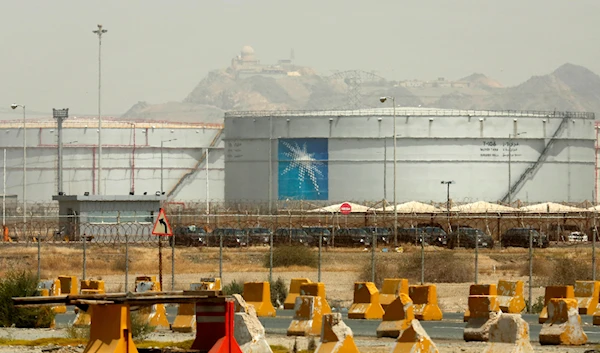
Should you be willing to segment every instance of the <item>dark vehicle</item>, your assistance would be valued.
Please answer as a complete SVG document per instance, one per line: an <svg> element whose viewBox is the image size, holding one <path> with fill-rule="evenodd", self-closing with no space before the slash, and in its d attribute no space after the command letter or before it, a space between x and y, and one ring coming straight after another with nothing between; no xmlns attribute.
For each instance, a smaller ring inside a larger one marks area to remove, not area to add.
<svg viewBox="0 0 600 353"><path fill-rule="evenodd" d="M394 236L393 232L390 231L390 229L382 227L364 227L361 229L364 229L371 238L370 242L372 242L372 237L375 233L376 237L377 243L379 245L388 245L391 239L393 241Z"/></svg>
<svg viewBox="0 0 600 353"><path fill-rule="evenodd" d="M428 235L420 228L398 228L398 241L400 242L407 243L420 244L425 236ZM425 242L427 243L427 239ZM392 236L393 238L393 233Z"/></svg>
<svg viewBox="0 0 600 353"><path fill-rule="evenodd" d="M471 228L458 228L457 230L451 233L448 237L448 246L451 250L456 247L473 248L477 247L475 242L477 238L479 248L493 248L494 243L492 237L479 229Z"/></svg>
<svg viewBox="0 0 600 353"><path fill-rule="evenodd" d="M310 245L318 246L319 244L319 237L322 237L322 246L329 246L331 239L331 233L329 229L324 227L305 227L304 230L308 235L312 237L312 239L315 243Z"/></svg>
<svg viewBox="0 0 600 353"><path fill-rule="evenodd" d="M370 246L372 236L367 233L364 229L360 228L341 228L335 231L334 246L340 247L347 246Z"/></svg>
<svg viewBox="0 0 600 353"><path fill-rule="evenodd" d="M538 230L531 228L511 228L502 235L501 244L504 247L521 247L528 248L530 243L530 231L532 238L532 246L535 247L547 248L549 245L549 239L545 234L538 232Z"/></svg>
<svg viewBox="0 0 600 353"><path fill-rule="evenodd" d="M420 228L426 235L425 239L428 244L432 245L441 246L447 246L448 237L447 233L440 227L426 226Z"/></svg>
<svg viewBox="0 0 600 353"><path fill-rule="evenodd" d="M304 229L298 228L280 228L275 231L273 239L274 244L281 245L303 245L308 246L314 244L314 240L312 236L308 235Z"/></svg>
<svg viewBox="0 0 600 353"><path fill-rule="evenodd" d="M248 245L247 238L246 234L240 229L232 228L216 228L212 233L210 237L209 246L220 246L220 241L221 235L223 240L223 247L239 247Z"/></svg>
<svg viewBox="0 0 600 353"><path fill-rule="evenodd" d="M253 228L247 228L243 229L243 230L247 237L247 242L251 245L261 245L266 246L270 245L270 237L272 233L270 229L266 228L258 227Z"/></svg>
<svg viewBox="0 0 600 353"><path fill-rule="evenodd" d="M172 246L173 244L173 238L175 242L175 245L190 246L195 246L195 247L207 245L207 235L206 231L202 228L195 225L191 225L189 226L176 226L173 230L174 237L169 237L169 245Z"/></svg>

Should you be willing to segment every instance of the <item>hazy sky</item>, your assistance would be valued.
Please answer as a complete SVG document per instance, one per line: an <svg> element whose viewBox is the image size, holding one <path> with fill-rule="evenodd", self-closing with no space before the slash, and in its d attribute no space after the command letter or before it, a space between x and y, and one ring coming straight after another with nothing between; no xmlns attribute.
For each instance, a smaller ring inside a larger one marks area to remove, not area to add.
<svg viewBox="0 0 600 353"><path fill-rule="evenodd" d="M474 72L482 72L508 85L520 83L532 75L545 74L567 62L585 66L600 73L600 27L597 22L600 14L600 0L384 0L376 1L354 0L126 0L83 1L79 0L27 1L0 0L3 15L0 24L0 42L3 46L0 56L0 118L8 118L21 113L11 112L9 106L13 102L25 104L32 115L50 115L52 108L69 107L71 115L94 115L97 111L98 38L92 32L100 22L108 31L103 38L103 115L120 115L138 101L158 103L183 99L208 71L227 66L243 45L252 45L262 63L270 63L289 56L293 47L297 64L311 66L325 75L336 69L355 69L374 70L388 79L434 79L439 76L456 79Z"/></svg>

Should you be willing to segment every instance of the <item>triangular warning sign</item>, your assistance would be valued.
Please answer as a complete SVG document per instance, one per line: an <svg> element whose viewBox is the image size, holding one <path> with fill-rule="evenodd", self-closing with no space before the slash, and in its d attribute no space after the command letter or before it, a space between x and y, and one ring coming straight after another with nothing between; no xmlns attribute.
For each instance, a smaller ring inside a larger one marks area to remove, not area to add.
<svg viewBox="0 0 600 353"><path fill-rule="evenodd" d="M152 232L153 235L164 236L171 236L173 235L171 227L167 219L165 212L163 208L160 208L159 214L155 221L154 226Z"/></svg>

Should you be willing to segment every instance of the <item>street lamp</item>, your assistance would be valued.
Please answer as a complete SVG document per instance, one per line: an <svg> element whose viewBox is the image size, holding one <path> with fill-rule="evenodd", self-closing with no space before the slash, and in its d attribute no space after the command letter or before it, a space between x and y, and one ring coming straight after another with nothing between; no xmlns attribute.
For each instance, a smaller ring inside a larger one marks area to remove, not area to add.
<svg viewBox="0 0 600 353"><path fill-rule="evenodd" d="M455 181L441 181L441 184L446 184L447 186L447 208L448 214L450 211L450 194L449 189L450 191L450 186L451 184L455 184Z"/></svg>
<svg viewBox="0 0 600 353"><path fill-rule="evenodd" d="M11 104L11 107L14 111L18 107L22 107L23 117L23 236L25 237L27 227L26 226L26 197L27 199L26 192L26 179L27 167L26 146L27 142L26 137L26 109L25 105L17 104Z"/></svg>
<svg viewBox="0 0 600 353"><path fill-rule="evenodd" d="M395 97L387 96L383 97L380 97L380 102L383 103L387 100L391 98L393 106L393 142L394 146L393 159L393 189L394 219L394 239L395 247L399 246L398 245L398 235L397 213L396 190L397 166L397 159L396 155L397 151L396 119L396 108Z"/></svg>
<svg viewBox="0 0 600 353"><path fill-rule="evenodd" d="M511 172L511 155L512 143L512 139L519 136L519 135L526 134L526 132L520 132L522 133L510 134L509 133L508 150L508 204L510 205L512 202L512 191Z"/></svg>
<svg viewBox="0 0 600 353"><path fill-rule="evenodd" d="M163 180L163 146L164 142L168 142L178 140L176 139L171 139L167 140L162 140L161 142L160 153L160 157L161 165L160 163L161 179L160 177L161 182L160 189L160 193L162 194L164 193Z"/></svg>
<svg viewBox="0 0 600 353"><path fill-rule="evenodd" d="M98 195L102 195L101 188L102 161L102 133L101 110L101 43L102 35L108 31L100 24L97 24L98 29L93 31L98 37L98 186L97 184L98 191Z"/></svg>

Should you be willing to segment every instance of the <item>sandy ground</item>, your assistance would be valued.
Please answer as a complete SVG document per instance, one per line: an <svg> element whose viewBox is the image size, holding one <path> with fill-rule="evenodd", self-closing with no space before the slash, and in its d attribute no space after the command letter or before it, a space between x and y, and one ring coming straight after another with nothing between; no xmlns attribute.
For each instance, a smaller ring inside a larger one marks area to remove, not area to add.
<svg viewBox="0 0 600 353"><path fill-rule="evenodd" d="M4 346L0 347L0 353L81 353L84 349L83 345L75 346L61 347L49 345L42 347ZM445 341L437 341L435 343L441 353L474 353L483 351L487 343L479 342ZM355 341L361 353L389 353L394 344L394 340L388 338L374 339L366 339L361 337ZM9 330L12 337L24 339L28 337L31 339L51 336L55 334L63 336L67 333L62 329L48 331L36 330L26 330L8 329L0 329L0 337L7 335ZM549 346L541 346L538 344L533 344L534 352L547 352L582 353L596 348L588 345L579 347ZM159 341L179 341L188 340L193 338L193 334L180 334L160 332L154 332L148 340ZM266 337L271 345L278 345L287 347L291 350L294 344L295 339L290 337L275 335L271 335ZM297 346L299 350L307 349L308 342L308 338L296 338Z"/></svg>

